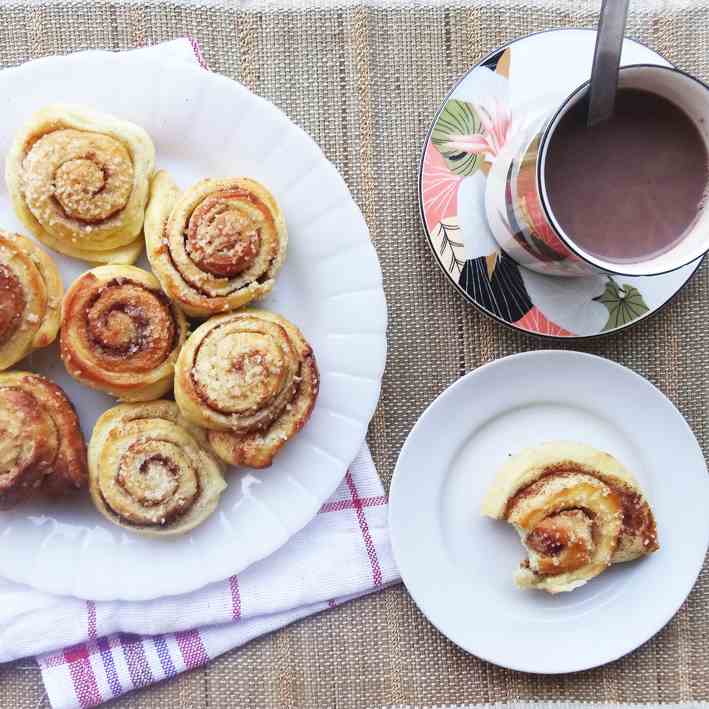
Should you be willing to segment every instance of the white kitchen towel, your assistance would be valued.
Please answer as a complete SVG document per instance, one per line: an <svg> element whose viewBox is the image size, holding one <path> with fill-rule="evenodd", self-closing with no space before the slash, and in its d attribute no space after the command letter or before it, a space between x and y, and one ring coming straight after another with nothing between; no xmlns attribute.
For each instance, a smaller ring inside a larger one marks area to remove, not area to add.
<svg viewBox="0 0 709 709"><path fill-rule="evenodd" d="M55 709L92 707L136 688L142 687L204 664L224 652L289 623L379 589L399 579L391 551L387 519L387 501L368 450L365 445L333 496L323 505L314 520L277 552L238 575L193 593L146 602L94 602L65 597L56 597L0 580L0 662L36 654L50 702Z"/></svg>
<svg viewBox="0 0 709 709"><path fill-rule="evenodd" d="M296 620L379 589L399 579L390 547L387 500L368 449L365 444L336 491L320 510L317 516L279 551L237 575L193 593L146 602L94 602L50 595L0 579L0 663L36 655L51 705L56 709L94 706L122 694L197 667L224 652ZM169 61L196 62L207 69L199 47L194 40L182 39L135 51L157 53Z"/></svg>

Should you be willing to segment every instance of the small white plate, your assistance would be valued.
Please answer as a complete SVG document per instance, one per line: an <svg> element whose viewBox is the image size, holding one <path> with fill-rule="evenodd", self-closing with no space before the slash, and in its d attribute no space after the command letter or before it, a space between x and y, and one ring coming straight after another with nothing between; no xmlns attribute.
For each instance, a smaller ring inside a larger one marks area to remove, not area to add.
<svg viewBox="0 0 709 709"><path fill-rule="evenodd" d="M234 81L180 61L166 61L149 49L117 54L95 51L38 60L0 73L0 93L6 98L0 118L0 157L4 157L14 135L34 111L51 102L80 103L133 121L147 129L156 144L158 166L169 170L183 189L206 176L248 175L268 185L282 205L289 231L289 253L273 292L259 304L281 313L299 325L315 350L320 370L321 394L307 427L278 457L271 468L261 472L231 471L217 511L204 525L177 539L149 539L128 533L103 519L91 505L88 493L60 503L34 502L0 514L0 576L50 592L97 600L142 600L188 592L235 574L278 549L309 522L338 485L361 446L378 399L385 360L387 315L380 266L362 215L341 176L309 136L287 118L279 109ZM62 386L76 406L88 442L96 418L117 401L75 382L66 372L54 346L33 354L16 367L43 373ZM12 210L4 180L0 180L0 226L25 233ZM66 287L90 265L54 254Z"/></svg>
<svg viewBox="0 0 709 709"><path fill-rule="evenodd" d="M422 415L402 448L391 485L390 520L394 554L406 587L421 610L438 629L459 646L481 658L510 669L540 673L562 673L588 669L611 661L640 646L667 623L688 595L702 567L709 540L709 480L703 455L686 421L669 400L647 380L620 365L592 355L560 351L539 351L503 358L466 375L441 394ZM578 440L612 453L635 473L655 512L661 550L647 558L613 567L578 590L557 596L515 588L512 576L524 553L512 526L480 516L480 504L495 474L508 455L550 439Z"/></svg>

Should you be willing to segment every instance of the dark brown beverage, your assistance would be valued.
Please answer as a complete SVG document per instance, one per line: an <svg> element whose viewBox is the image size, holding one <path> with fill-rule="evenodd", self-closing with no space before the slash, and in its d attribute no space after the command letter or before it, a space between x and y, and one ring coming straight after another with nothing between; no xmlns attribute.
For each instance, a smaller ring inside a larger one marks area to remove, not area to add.
<svg viewBox="0 0 709 709"><path fill-rule="evenodd" d="M679 242L697 214L707 186L709 161L702 136L690 118L670 101L649 92L626 89L617 94L614 116L606 122L592 128L586 127L587 103L581 100L563 116L550 141L544 173L549 203L557 220L572 241L596 257L615 262L645 261L666 251Z"/></svg>

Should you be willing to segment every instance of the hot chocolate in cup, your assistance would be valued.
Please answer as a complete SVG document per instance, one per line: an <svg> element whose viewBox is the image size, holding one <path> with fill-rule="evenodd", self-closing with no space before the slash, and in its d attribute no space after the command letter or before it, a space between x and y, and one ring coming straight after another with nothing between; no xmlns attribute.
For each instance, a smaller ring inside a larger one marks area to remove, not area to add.
<svg viewBox="0 0 709 709"><path fill-rule="evenodd" d="M615 115L603 124L587 129L586 118L589 82L582 84L558 106L547 106L524 125L518 127L494 163L486 184L485 206L492 232L501 249L521 265L547 275L574 276L605 273L639 276L657 275L681 268L709 252L709 211L706 198L709 179L709 88L699 80L674 68L654 65L631 65L620 68Z"/></svg>

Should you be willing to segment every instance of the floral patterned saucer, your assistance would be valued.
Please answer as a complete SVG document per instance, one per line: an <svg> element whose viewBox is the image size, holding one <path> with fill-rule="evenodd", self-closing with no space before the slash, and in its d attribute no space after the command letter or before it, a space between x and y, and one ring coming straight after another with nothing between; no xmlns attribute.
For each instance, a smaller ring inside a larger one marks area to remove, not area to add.
<svg viewBox="0 0 709 709"><path fill-rule="evenodd" d="M568 29L544 32L522 38L492 53L472 69L454 86L436 115L425 142L419 170L419 200L422 223L435 259L458 290L473 304L502 323L533 335L558 338L583 338L606 335L627 328L661 309L690 279L701 264L701 259L671 273L650 277L614 277L607 275L568 278L541 275L520 266L498 248L486 221L484 202L486 178L495 159L526 114L538 106L540 94L557 96L559 102L590 76L596 31ZM625 39L621 64L644 63L670 65L658 54L637 42Z"/></svg>

